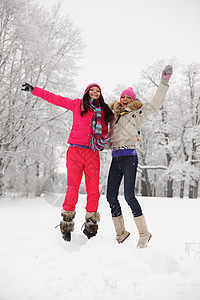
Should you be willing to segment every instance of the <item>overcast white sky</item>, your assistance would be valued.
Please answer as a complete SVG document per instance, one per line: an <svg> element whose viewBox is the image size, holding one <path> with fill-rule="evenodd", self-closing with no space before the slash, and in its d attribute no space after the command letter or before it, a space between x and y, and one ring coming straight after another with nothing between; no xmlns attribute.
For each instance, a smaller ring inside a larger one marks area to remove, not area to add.
<svg viewBox="0 0 200 300"><path fill-rule="evenodd" d="M80 68L77 78L77 86L81 91L91 82L98 82L105 93L109 93L115 88L117 83L126 83L129 87L139 80L142 71L159 59L165 59L167 64L172 58L176 58L178 62L185 65L194 62L200 63L200 40L199 36L200 24L200 0L194 0L97 0L63 0L62 9L63 13L69 16L75 25L81 30L83 41L87 44L83 54L84 58L79 63ZM39 3L49 6L59 0L38 0Z"/></svg>

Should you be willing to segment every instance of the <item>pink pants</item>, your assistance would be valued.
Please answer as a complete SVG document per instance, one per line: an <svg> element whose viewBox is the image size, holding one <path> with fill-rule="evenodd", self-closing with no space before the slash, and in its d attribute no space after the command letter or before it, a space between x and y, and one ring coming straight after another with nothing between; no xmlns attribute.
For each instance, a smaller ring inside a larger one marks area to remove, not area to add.
<svg viewBox="0 0 200 300"><path fill-rule="evenodd" d="M87 196L87 203L85 208L87 212L97 212L100 194L99 193L99 182L100 162L99 151L94 151L90 149L81 148L77 147L69 147L67 151L67 164L66 162L67 170L67 190L64 203L63 204L63 208L65 211L69 210L74 212L78 199L78 194L81 181L84 171L85 175L86 188Z"/></svg>

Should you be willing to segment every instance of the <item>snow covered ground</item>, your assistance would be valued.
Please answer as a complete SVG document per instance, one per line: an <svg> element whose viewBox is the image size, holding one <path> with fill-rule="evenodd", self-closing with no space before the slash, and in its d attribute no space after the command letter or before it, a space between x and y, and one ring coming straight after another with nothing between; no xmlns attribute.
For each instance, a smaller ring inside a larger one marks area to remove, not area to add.
<svg viewBox="0 0 200 300"><path fill-rule="evenodd" d="M126 226L132 235L120 246L115 240L115 234L108 205L105 196L101 197L99 210L101 217L100 228L97 236L89 240L81 233L81 226L84 222L85 208L85 195L80 195L75 222L75 229L70 244L61 239L59 228L53 228L59 223L63 196L55 196L57 207L49 204L53 198L15 199L4 198L0 203L0 300L26 300L30 299L39 300L122 300L200 300L200 256L191 250L188 255L185 251L185 242L200 242L200 200L155 198L138 197L153 237L147 249L135 249L138 237L135 225L129 208L121 197Z"/></svg>

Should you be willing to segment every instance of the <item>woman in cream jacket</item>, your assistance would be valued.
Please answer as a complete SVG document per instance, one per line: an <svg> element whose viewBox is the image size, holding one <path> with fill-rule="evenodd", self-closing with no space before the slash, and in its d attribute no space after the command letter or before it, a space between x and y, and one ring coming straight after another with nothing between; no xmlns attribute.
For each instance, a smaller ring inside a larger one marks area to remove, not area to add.
<svg viewBox="0 0 200 300"><path fill-rule="evenodd" d="M156 112L163 104L169 87L168 83L172 73L172 67L168 65L162 73L160 85L158 87L153 100L149 103L141 103L137 98L132 88L128 88L122 92L119 102L114 103L111 108L114 110L114 118L111 124L111 137L110 144L112 152L112 160L108 176L107 195L107 199L110 206L112 218L116 232L116 238L119 243L121 243L131 234L125 230L124 221L120 204L118 198L119 189L123 176L124 178L124 197L131 209L139 235L138 248L145 248L151 237L151 233L149 231L140 205L135 195L135 183L138 163L138 159L136 147L136 143L138 139L143 122L148 116Z"/></svg>

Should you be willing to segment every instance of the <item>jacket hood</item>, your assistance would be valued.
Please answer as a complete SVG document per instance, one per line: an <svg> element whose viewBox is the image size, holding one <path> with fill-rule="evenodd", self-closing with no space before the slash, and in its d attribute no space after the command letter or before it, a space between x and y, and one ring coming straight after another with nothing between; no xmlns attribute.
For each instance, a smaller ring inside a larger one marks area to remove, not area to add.
<svg viewBox="0 0 200 300"><path fill-rule="evenodd" d="M114 112L114 117L116 118L122 110L124 110L123 106L122 106L121 102L115 102L111 104L111 108ZM143 103L142 103L138 101L134 101L130 103L126 108L126 110L131 111L137 110L143 106Z"/></svg>

